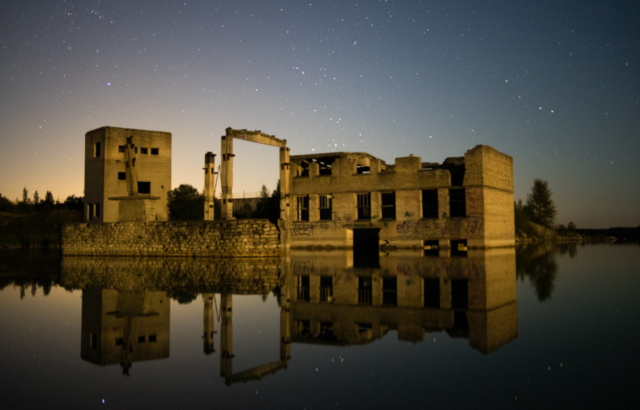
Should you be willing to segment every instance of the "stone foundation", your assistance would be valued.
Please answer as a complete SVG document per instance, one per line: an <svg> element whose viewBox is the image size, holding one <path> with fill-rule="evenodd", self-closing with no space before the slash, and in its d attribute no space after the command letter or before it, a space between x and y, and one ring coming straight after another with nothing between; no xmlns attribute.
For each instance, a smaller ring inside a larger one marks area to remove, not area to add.
<svg viewBox="0 0 640 410"><path fill-rule="evenodd" d="M61 232L61 251L63 256L126 256L185 257L236 258L240 257L259 258L280 256L280 242L278 229L267 220L255 219L249 220L166 222L124 222L99 224L77 223L63 225Z"/></svg>

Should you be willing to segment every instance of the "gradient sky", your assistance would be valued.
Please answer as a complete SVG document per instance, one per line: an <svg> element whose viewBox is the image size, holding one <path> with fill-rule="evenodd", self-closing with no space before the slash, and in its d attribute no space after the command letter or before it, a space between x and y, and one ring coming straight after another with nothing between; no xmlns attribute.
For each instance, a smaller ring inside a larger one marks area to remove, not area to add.
<svg viewBox="0 0 640 410"><path fill-rule="evenodd" d="M0 15L0 194L13 199L21 196L23 186L43 196L47 189L62 201L70 194L83 195L84 133L104 125L167 131L173 134L173 188L184 182L202 189L204 153L220 153L220 138L226 127L256 129L288 140L292 155L332 151L364 151L393 164L394 158L413 154L428 162L441 162L447 157L460 156L478 144L487 144L514 158L515 198L525 199L535 177L548 180L558 210L557 223L575 222L580 227L638 226L640 222L640 2L636 0L602 1L527 0L501 1L201 1L53 1L5 0ZM239 141L235 142L234 196L259 190L263 183L272 190L278 178L278 149Z"/></svg>

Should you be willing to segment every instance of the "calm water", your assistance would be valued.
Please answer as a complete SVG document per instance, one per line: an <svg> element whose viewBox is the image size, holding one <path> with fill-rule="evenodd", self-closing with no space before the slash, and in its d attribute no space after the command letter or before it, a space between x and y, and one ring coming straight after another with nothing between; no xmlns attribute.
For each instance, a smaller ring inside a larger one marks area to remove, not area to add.
<svg viewBox="0 0 640 410"><path fill-rule="evenodd" d="M297 409L374 408L633 408L640 397L639 342L640 246L632 245L543 246L449 256L404 252L379 256L379 261L344 253L294 253L287 260L243 261L162 260L58 258L55 254L0 252L0 408L253 408Z"/></svg>

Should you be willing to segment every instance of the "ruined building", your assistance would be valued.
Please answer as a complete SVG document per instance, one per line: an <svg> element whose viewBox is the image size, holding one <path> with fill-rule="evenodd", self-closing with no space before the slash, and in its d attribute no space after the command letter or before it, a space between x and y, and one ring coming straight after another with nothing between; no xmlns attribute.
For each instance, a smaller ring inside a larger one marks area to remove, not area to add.
<svg viewBox="0 0 640 410"><path fill-rule="evenodd" d="M393 247L451 248L453 252L466 249L514 246L513 179L512 158L487 146L480 145L466 152L464 157L446 159L442 164L422 162L420 156L398 157L392 165L369 154L345 152L291 156L292 171L291 190L293 211L290 229L290 247L318 246L347 247L370 244Z"/></svg>
<svg viewBox="0 0 640 410"><path fill-rule="evenodd" d="M168 221L167 194L171 189L171 133L165 132L120 128L106 126L87 132L85 136L85 221L116 222L125 220L136 221Z"/></svg>

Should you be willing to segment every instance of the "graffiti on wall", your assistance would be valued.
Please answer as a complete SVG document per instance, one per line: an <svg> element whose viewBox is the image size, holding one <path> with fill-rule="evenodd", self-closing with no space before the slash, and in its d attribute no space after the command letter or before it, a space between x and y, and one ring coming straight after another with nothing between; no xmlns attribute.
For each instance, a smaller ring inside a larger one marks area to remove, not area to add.
<svg viewBox="0 0 640 410"><path fill-rule="evenodd" d="M290 229L291 236L313 236L315 230L317 229L328 230L329 228L328 224L304 223L294 223Z"/></svg>
<svg viewBox="0 0 640 410"><path fill-rule="evenodd" d="M484 233L484 218L483 214L477 213L472 213L464 218L424 219L417 220L411 219L400 222L396 226L397 233L408 236L415 235L429 237L481 237Z"/></svg>

